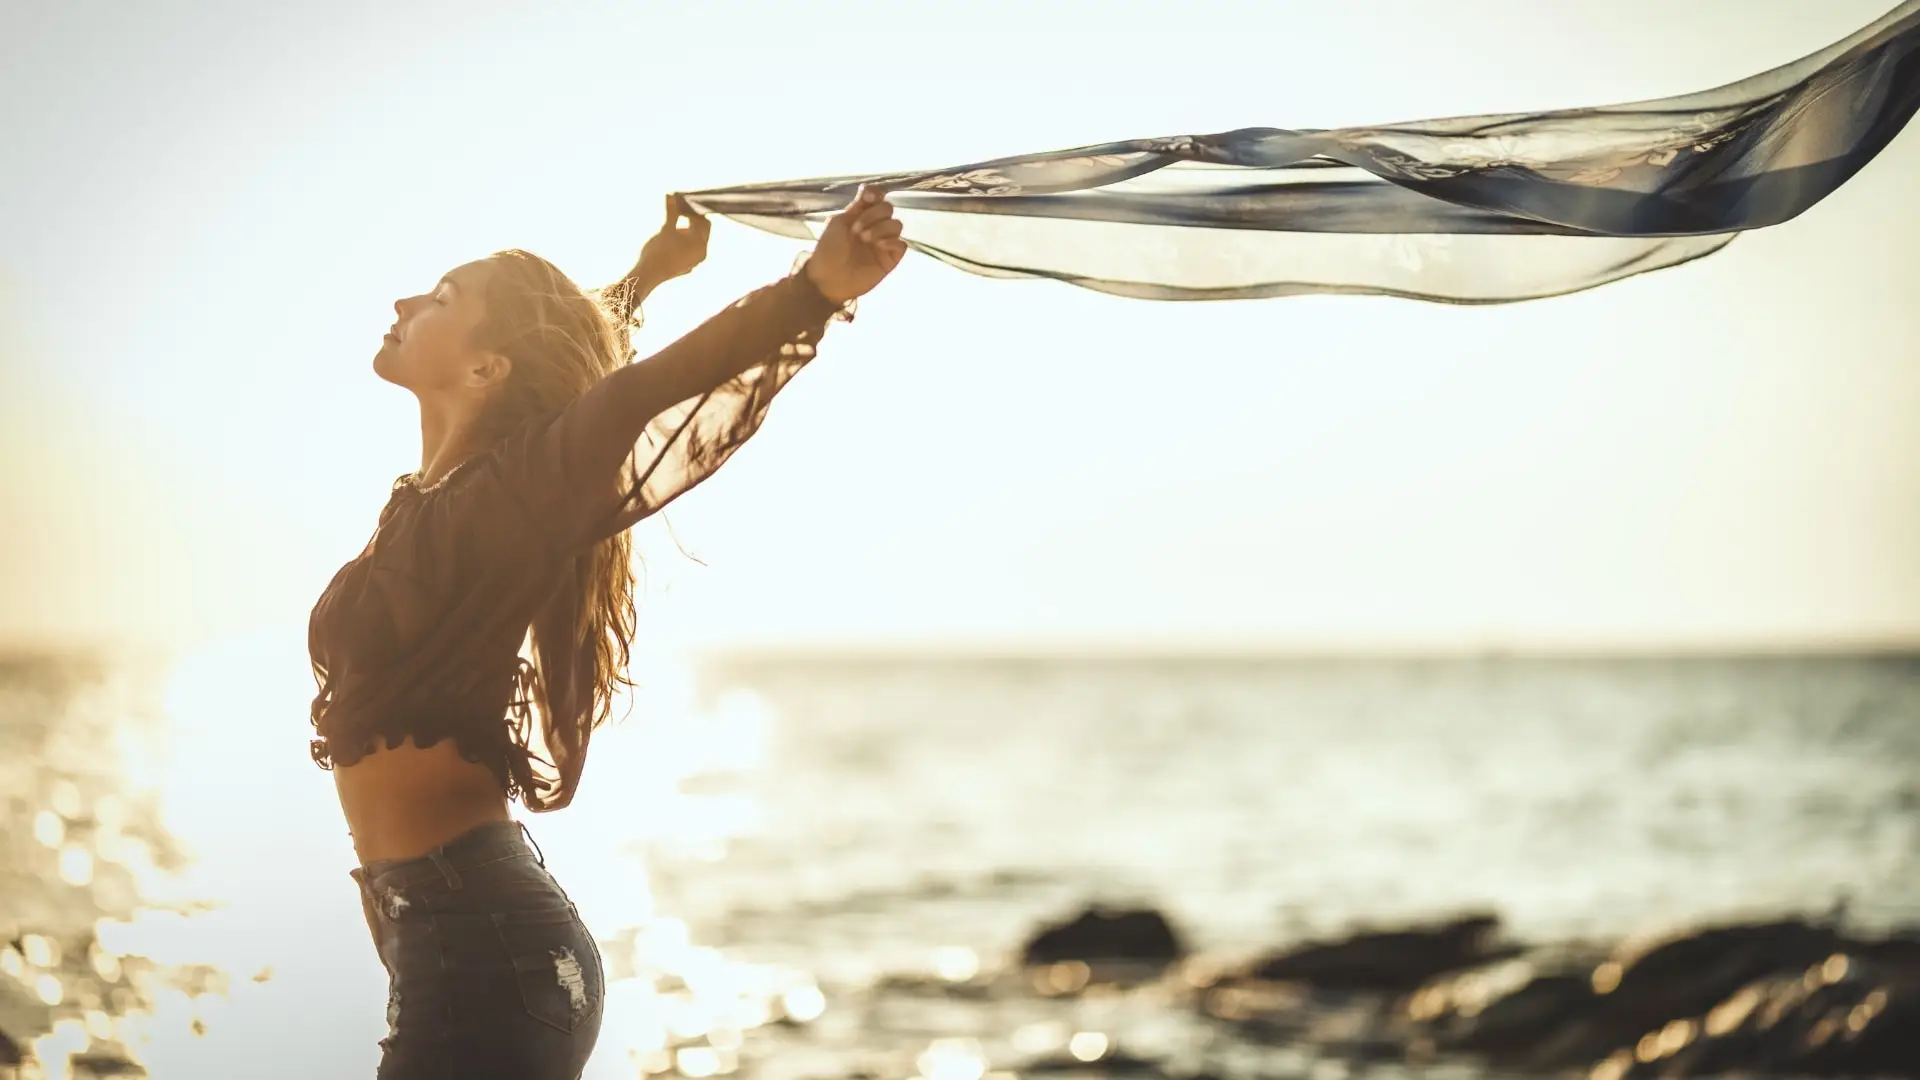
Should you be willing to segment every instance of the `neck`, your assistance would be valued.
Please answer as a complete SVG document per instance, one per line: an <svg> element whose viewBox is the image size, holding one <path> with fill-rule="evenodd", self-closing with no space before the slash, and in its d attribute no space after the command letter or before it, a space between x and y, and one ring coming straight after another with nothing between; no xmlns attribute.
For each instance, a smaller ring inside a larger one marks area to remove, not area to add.
<svg viewBox="0 0 1920 1080"><path fill-rule="evenodd" d="M421 437L421 463L415 479L425 487L436 483L461 464L470 454L469 437L474 421L471 411L420 400Z"/></svg>

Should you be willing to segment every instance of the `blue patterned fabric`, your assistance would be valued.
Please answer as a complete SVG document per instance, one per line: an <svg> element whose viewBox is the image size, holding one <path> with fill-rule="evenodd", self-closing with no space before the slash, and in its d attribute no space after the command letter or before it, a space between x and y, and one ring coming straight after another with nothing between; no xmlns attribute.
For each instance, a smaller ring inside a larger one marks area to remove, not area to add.
<svg viewBox="0 0 1920 1080"><path fill-rule="evenodd" d="M1328 130L1257 129L1122 142L973 163L942 170L764 183L686 193L694 208L804 240L867 183L890 191L913 248L962 269L992 277L1050 278L1116 295L1163 300L1212 300L1322 293L1378 294L1454 303L1500 303L1568 293L1702 257L1726 246L1739 232L1786 222L1837 189L1893 139L1920 104L1920 0L1910 0L1859 33L1802 60L1725 87L1685 96L1609 107L1432 120Z"/></svg>

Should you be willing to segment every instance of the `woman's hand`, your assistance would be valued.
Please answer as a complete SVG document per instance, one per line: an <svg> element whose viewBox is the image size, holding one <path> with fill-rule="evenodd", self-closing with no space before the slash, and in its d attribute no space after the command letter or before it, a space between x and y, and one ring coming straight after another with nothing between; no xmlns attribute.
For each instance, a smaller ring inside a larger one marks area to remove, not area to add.
<svg viewBox="0 0 1920 1080"><path fill-rule="evenodd" d="M632 276L645 283L648 288L688 273L703 262L707 254L711 223L706 217L698 213L679 195L668 195L666 202L666 220L660 231L646 241ZM682 218L687 222L686 228L681 227Z"/></svg>
<svg viewBox="0 0 1920 1080"><path fill-rule="evenodd" d="M908 248L901 236L902 224L893 217L893 207L879 191L864 187L848 207L830 219L803 271L826 300L839 305L868 293L899 264Z"/></svg>

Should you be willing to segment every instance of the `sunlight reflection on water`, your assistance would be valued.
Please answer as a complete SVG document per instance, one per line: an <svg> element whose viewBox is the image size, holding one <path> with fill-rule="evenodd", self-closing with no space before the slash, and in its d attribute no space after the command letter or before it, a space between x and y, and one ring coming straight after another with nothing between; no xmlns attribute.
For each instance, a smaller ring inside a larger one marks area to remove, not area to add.
<svg viewBox="0 0 1920 1080"><path fill-rule="evenodd" d="M224 642L178 660L167 677L159 736L123 754L125 787L157 796L164 827L188 852L184 868L161 869L139 841L118 836L112 824L125 814L113 794L86 808L71 785L56 790L53 807L34 819L35 838L60 853L61 873L71 879L89 877L94 859L126 867L142 905L126 919L98 919L96 969L113 970L128 958L143 958L164 971L204 969L219 973L201 994L174 987L160 974L136 982L148 1005L117 1016L99 1009L60 1024L32 1044L38 1060L57 1064L99 1040L118 1041L155 1077L245 1075L271 1057L276 1075L371 1075L385 1028L385 982L347 872L354 862L351 846L327 777L290 748L312 689L304 649L298 639L263 635ZM699 711L689 668L655 656L637 671L631 714L596 734L591 775L568 814L526 817L537 843L607 953L609 987L604 1025L589 1078L675 1070L691 1078L733 1072L743 1032L777 1020L810 1021L824 1010L825 998L806 972L738 962L692 939L684 922L655 911L644 855L656 847L713 859L758 824L757 809L747 795L688 789L697 778L761 766L774 716L758 696L736 691ZM44 938L28 938L43 955L0 957L52 1004L63 992ZM306 1031L301 1054L292 1062L262 1038L275 1031ZM95 820L90 847L68 842L68 820Z"/></svg>

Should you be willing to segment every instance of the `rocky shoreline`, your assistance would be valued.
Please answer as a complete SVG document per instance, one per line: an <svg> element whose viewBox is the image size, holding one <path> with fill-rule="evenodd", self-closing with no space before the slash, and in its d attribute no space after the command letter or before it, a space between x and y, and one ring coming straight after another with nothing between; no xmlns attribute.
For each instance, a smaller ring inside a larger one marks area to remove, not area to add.
<svg viewBox="0 0 1920 1080"><path fill-rule="evenodd" d="M1211 971L1188 955L1176 926L1159 911L1095 908L1034 933L1022 958L1042 993L1076 994L1103 984L1163 980L1184 988L1183 1000L1206 1018L1255 1043L1311 1042L1318 1051L1357 1063L1471 1061L1494 1069L1538 1075L1584 1075L1591 1080L1671 1080L1732 1074L1807 1077L1920 1077L1920 930L1872 937L1848 933L1834 920L1787 919L1693 927L1655 939L1605 946L1533 945L1506 938L1496 915L1471 914L1427 925L1360 931L1339 940L1304 943ZM1148 1060L1129 1059L1117 1070L1086 1061L1083 1068L1179 1075Z"/></svg>

